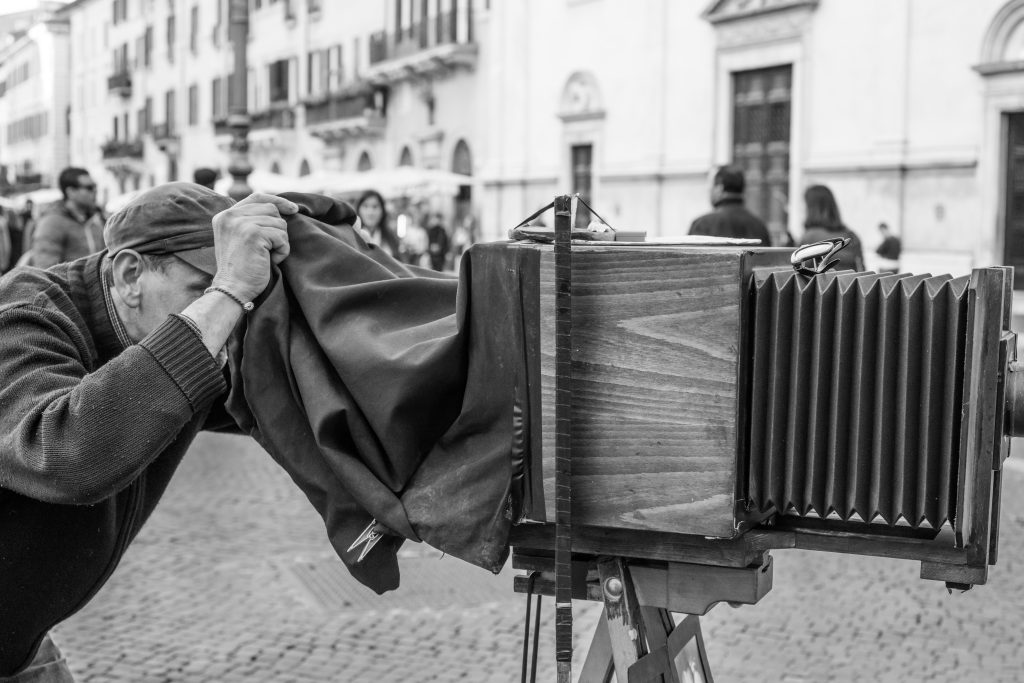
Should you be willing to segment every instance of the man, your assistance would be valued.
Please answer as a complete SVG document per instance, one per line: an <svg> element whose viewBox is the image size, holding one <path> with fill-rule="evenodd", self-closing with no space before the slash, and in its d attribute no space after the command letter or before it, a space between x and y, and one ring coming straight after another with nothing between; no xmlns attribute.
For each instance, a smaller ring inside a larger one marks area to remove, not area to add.
<svg viewBox="0 0 1024 683"><path fill-rule="evenodd" d="M103 226L101 221L89 221L97 211L96 200L96 187L87 170L70 166L61 171L58 181L59 187L63 195L63 201L57 202L40 217L34 231L32 245L32 265L45 269L56 264L76 259L103 249Z"/></svg>
<svg viewBox="0 0 1024 683"><path fill-rule="evenodd" d="M878 228L882 236L882 241L876 252L879 258L878 268L882 272L890 272L895 273L899 271L899 261L901 253L901 242L899 238L891 232L889 226L884 222L880 222Z"/></svg>
<svg viewBox="0 0 1024 683"><path fill-rule="evenodd" d="M218 176L216 171L212 169L204 167L199 167L193 173L193 182L212 190L216 188L214 186Z"/></svg>
<svg viewBox="0 0 1024 683"><path fill-rule="evenodd" d="M445 268L449 247L449 238L443 223L443 217L441 213L437 212L431 214L430 224L427 228L428 248L430 258L431 268L436 271L443 271Z"/></svg>
<svg viewBox="0 0 1024 683"><path fill-rule="evenodd" d="M112 217L105 228L107 250L49 269L19 268L0 281L0 479L0 680L70 681L62 656L47 634L51 628L81 608L107 580L130 543L153 510L181 458L200 429L233 426L221 407L226 384L219 359L228 336L250 303L268 284L272 263L279 263L290 251L283 217L297 211L292 201L256 194L238 203L191 183L170 183L145 192Z"/></svg>
<svg viewBox="0 0 1024 683"><path fill-rule="evenodd" d="M761 240L762 246L771 246L770 234L764 222L745 208L743 201L743 195L745 188L745 178L742 170L735 166L727 165L719 168L715 174L711 191L711 202L715 210L696 219L690 227L689 234L736 238L752 238Z"/></svg>

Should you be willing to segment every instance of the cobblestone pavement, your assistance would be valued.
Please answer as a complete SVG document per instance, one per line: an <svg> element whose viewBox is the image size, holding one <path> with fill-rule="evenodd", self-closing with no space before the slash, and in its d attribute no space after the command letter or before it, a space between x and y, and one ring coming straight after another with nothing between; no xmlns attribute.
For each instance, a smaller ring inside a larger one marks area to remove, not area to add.
<svg viewBox="0 0 1024 683"><path fill-rule="evenodd" d="M338 682L445 681L510 682L519 680L525 597L512 593L510 567L497 577L420 545L407 544L402 553L403 587L379 598L350 579L328 546L320 520L284 472L246 438L206 434L197 441L154 516L133 545L115 576L92 603L55 631L79 682ZM775 587L757 606L717 607L702 621L716 682L738 681L1024 681L1024 636L1018 625L1024 610L1024 580L1017 573L1024 555L1024 471L1015 468L1006 472L999 562L988 584L964 594L948 595L941 583L919 580L917 563L796 551L775 551ZM553 604L545 600L538 681L553 681ZM599 612L597 604L576 604L577 659L582 657Z"/></svg>

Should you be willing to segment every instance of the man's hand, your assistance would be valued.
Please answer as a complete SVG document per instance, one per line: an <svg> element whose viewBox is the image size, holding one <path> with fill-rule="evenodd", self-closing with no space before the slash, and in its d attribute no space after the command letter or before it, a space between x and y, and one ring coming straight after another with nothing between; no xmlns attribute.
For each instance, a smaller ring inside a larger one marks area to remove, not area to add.
<svg viewBox="0 0 1024 683"><path fill-rule="evenodd" d="M214 216L212 222L215 238L215 250L218 270L212 284L223 287L244 301L251 301L265 289L269 281L271 264L278 264L289 254L289 248L285 220L281 217L297 213L298 207L292 202L276 196L259 193L254 193L228 209Z"/></svg>

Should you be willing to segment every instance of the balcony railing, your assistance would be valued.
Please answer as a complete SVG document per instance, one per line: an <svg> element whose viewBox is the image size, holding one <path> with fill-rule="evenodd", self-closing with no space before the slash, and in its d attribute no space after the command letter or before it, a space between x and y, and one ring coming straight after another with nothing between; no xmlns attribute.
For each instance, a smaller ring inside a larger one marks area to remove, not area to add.
<svg viewBox="0 0 1024 683"><path fill-rule="evenodd" d="M132 81L131 74L127 71L119 71L108 77L108 91L116 93L123 97L130 97L132 90Z"/></svg>
<svg viewBox="0 0 1024 683"><path fill-rule="evenodd" d="M466 36L460 41L458 33L458 21L462 12L448 11L417 23L397 33L381 31L370 34L369 59L370 66L387 60L399 58L439 45L473 42L471 17L468 18Z"/></svg>
<svg viewBox="0 0 1024 683"><path fill-rule="evenodd" d="M177 138L175 127L173 124L165 123L160 123L152 126L151 131L153 139L157 141L166 140L171 140Z"/></svg>
<svg viewBox="0 0 1024 683"><path fill-rule="evenodd" d="M33 173L29 174L21 174L15 175L15 185L24 186L41 185L43 179L41 173Z"/></svg>
<svg viewBox="0 0 1024 683"><path fill-rule="evenodd" d="M250 117L250 126L252 130L279 129L295 129L295 116L293 108L273 107L264 110L253 112Z"/></svg>
<svg viewBox="0 0 1024 683"><path fill-rule="evenodd" d="M372 88L352 93L336 93L322 100L307 102L305 108L307 125L312 125L328 122L376 115L385 116L385 96L383 92L376 92Z"/></svg>
<svg viewBox="0 0 1024 683"><path fill-rule="evenodd" d="M141 140L109 140L101 146L103 159L124 158L131 158L142 159L144 154L143 145Z"/></svg>

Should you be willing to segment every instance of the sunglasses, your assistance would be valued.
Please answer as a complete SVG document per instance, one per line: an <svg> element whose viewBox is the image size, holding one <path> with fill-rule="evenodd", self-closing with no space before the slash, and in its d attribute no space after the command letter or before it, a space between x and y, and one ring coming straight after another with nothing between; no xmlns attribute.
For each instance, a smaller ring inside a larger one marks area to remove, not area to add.
<svg viewBox="0 0 1024 683"><path fill-rule="evenodd" d="M76 185L77 189L81 189L90 191L94 191L98 188L95 184L80 184Z"/></svg>

